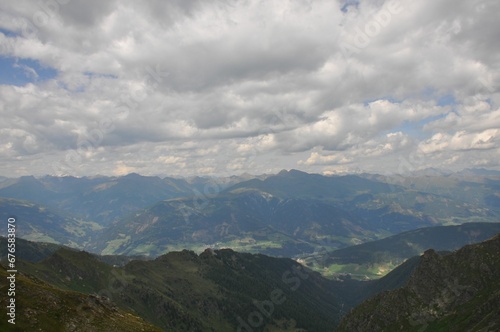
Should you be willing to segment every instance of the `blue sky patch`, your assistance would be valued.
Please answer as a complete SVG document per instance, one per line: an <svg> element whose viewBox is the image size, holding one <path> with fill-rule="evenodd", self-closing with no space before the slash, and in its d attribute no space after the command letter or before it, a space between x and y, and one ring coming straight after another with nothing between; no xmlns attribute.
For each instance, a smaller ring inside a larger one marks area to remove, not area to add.
<svg viewBox="0 0 500 332"><path fill-rule="evenodd" d="M402 124L396 128L391 129L390 132L396 132L400 131L412 137L420 139L424 139L429 137L429 133L423 131L423 127L427 124L446 117L448 113L428 117L419 121L414 122L410 121L406 121Z"/></svg>
<svg viewBox="0 0 500 332"><path fill-rule="evenodd" d="M54 78L57 74L56 69L41 65L37 60L9 57L0 57L0 84L10 85L23 86L29 83L33 83L43 81Z"/></svg>
<svg viewBox="0 0 500 332"><path fill-rule="evenodd" d="M358 0L344 0L341 9L341 11L344 12L344 13L348 11L348 8L352 6L356 8L359 6L360 1Z"/></svg>
<svg viewBox="0 0 500 332"><path fill-rule="evenodd" d="M439 106L443 106L456 105L456 100L453 94L449 93L445 94L439 94L437 90L431 87L428 87L423 90L423 96L429 99L436 100L436 104Z"/></svg>
<svg viewBox="0 0 500 332"><path fill-rule="evenodd" d="M9 30L8 30L1 28L0 29L0 33L1 33L10 38L18 36L17 35L17 34Z"/></svg>
<svg viewBox="0 0 500 332"><path fill-rule="evenodd" d="M111 74L107 74L97 73L85 71L83 74L88 77L91 78L107 78L116 79L119 78L115 75Z"/></svg>
<svg viewBox="0 0 500 332"><path fill-rule="evenodd" d="M438 106L445 106L452 105L456 105L456 101L454 96L450 94L448 94L438 98L437 103Z"/></svg>

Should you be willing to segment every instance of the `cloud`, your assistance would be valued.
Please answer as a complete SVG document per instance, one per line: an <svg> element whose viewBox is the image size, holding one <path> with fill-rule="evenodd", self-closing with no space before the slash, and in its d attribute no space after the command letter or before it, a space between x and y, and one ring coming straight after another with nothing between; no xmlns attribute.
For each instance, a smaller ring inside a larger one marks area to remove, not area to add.
<svg viewBox="0 0 500 332"><path fill-rule="evenodd" d="M437 115L446 113L448 107L440 107L431 102L422 102L408 100L401 103L384 100L378 100L363 104L351 104L325 113L315 122L306 126L302 126L294 130L278 134L277 139L281 144L283 149L287 149L291 151L306 151L319 145L326 150L336 150L340 151L352 148L367 141L375 139L383 139L385 131L397 128L407 122L416 122Z"/></svg>
<svg viewBox="0 0 500 332"><path fill-rule="evenodd" d="M500 129L489 129L478 133L468 133L465 131L456 132L452 135L441 134L441 133L436 134L429 139L421 143L419 147L422 152L427 153L433 153L438 151L449 150L457 151L464 150L489 150L498 148L498 144Z"/></svg>
<svg viewBox="0 0 500 332"><path fill-rule="evenodd" d="M56 73L45 80L34 66L23 67L32 81L20 86L0 85L1 138L0 167L3 175L54 173L55 169L76 175L133 171L148 174L192 174L246 172L257 173L296 167L318 172L340 169L399 171L402 159L410 160L413 168L446 166L452 168L469 167L479 163L498 170L500 160L493 152L499 149L500 105L499 41L495 33L500 27L496 14L500 5L495 1L458 2L449 0L434 2L394 1L222 1L53 1L0 3L0 55L5 58L36 62ZM450 102L442 104L443 97L449 97Z"/></svg>

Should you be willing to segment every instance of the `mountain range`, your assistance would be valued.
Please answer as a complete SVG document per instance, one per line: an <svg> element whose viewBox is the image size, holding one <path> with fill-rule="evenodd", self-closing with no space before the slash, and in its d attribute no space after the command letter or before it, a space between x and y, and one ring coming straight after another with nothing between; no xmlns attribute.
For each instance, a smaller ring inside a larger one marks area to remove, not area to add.
<svg viewBox="0 0 500 332"><path fill-rule="evenodd" d="M183 179L148 177L132 174L121 177L95 177L91 178L55 177L4 179L0 184L0 196L11 198L2 202L5 215L26 207L21 219L25 226L19 236L29 239L55 242L102 254L120 254L157 256L172 250L190 249L201 253L206 247L231 248L241 251L288 257L298 257L316 252L318 248L337 249L378 239L418 228L472 222L494 222L499 220L499 178L492 174L483 175L473 174L461 179L455 175L417 175L404 178L365 174L337 176L326 176L291 170L272 175L222 178L199 178ZM48 222L47 213L60 222ZM45 215L37 213L36 209L45 211Z"/></svg>
<svg viewBox="0 0 500 332"><path fill-rule="evenodd" d="M492 276L498 274L498 247L500 182L498 174L481 170L469 170L461 174L429 170L403 176L385 176L374 174L327 176L291 170L272 175L183 179L148 177L132 174L121 177L56 177L0 179L0 219L16 218L16 259L19 312L19 330L49 330L74 331L302 331L362 331L391 330L496 329L498 285ZM0 236L0 256L4 265L8 239ZM2 320L0 328L7 330L7 321ZM3 278L8 275L4 267L0 272Z"/></svg>

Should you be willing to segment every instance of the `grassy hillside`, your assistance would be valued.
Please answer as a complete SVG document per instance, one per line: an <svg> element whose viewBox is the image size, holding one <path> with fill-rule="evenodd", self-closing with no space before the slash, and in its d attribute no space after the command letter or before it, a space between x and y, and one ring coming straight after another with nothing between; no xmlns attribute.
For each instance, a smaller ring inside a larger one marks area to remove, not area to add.
<svg viewBox="0 0 500 332"><path fill-rule="evenodd" d="M382 278L376 280L358 281L346 276L333 280L329 280L289 259L271 257L259 254L238 253L229 249L219 250L206 249L200 256L191 251L172 252L149 261L131 261L122 267L105 264L99 256L63 247L58 248L39 262L18 261L17 267L24 277L34 280L42 279L61 292L92 295L89 301L126 311L142 318L166 331L235 331L239 326L244 332L246 327L256 330L281 331L333 331L342 317L354 307L370 297L411 284L410 278L420 271L445 274L437 277L443 279L453 270L444 263L442 273L436 267L429 269L424 261L430 254L409 259ZM485 249L486 261L482 255L476 256L474 262L464 256L453 261L474 277L482 278L477 274L485 272L487 281L489 272L496 273L490 266L490 249ZM31 243L32 250L45 248ZM74 302L67 302L72 313ZM420 282L418 287L424 287L427 282ZM453 287L454 279L446 283ZM462 288L450 290L454 294ZM493 262L498 258L492 255ZM487 289L494 294L494 289Z"/></svg>
<svg viewBox="0 0 500 332"><path fill-rule="evenodd" d="M19 262L18 269L42 279L62 289L106 296L120 308L134 313L165 330L188 331L233 331L240 325L257 323L251 320L260 317L258 327L279 331L287 330L286 326L313 331L322 331L337 324L344 310L354 304L342 288L342 283L324 279L319 274L303 268L293 260L268 257L263 255L241 254L228 249L212 251L208 250L199 255L189 251L169 253L151 261L133 261L122 267L112 267L103 263L92 254L61 248L39 263Z"/></svg>
<svg viewBox="0 0 500 332"><path fill-rule="evenodd" d="M94 295L87 295L77 292L58 289L36 278L22 274L16 274L16 292L15 296L16 310L15 325L8 323L9 316L4 313L0 321L0 330L5 331L76 331L105 331L128 332L143 331L158 332L162 330L133 314L119 309L103 297ZM3 281L0 290L1 294L0 303L4 311L7 306L9 298L6 296L8 287ZM0 266L0 278L5 281L8 275L4 268Z"/></svg>

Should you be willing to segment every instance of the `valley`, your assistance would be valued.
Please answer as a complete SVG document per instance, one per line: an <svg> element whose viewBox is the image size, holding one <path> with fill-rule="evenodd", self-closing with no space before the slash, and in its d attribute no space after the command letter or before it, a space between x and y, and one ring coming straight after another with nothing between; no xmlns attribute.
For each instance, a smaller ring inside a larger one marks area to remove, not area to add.
<svg viewBox="0 0 500 332"><path fill-rule="evenodd" d="M105 255L135 255L153 258L171 251L187 249L199 253L209 247L214 249L231 248L239 252L260 253L280 257L289 257L308 261L307 257L380 239L420 228L471 223L499 222L500 208L495 202L498 192L499 176L495 174L481 175L480 171L470 171L465 177L460 174L435 175L417 174L403 178L397 176L386 177L370 174L335 176L326 176L293 170L283 171L278 174L221 178L198 178L184 179L149 177L132 174L122 177L96 177L90 178L58 177L3 179L0 183L1 218L7 218L9 213L18 215L23 221L18 232L19 237L31 240L56 243ZM328 276L349 273L359 278L375 278L384 275L408 257L389 258L385 261L362 267L355 262L330 262L328 266L313 264L308 266ZM417 246L410 254L417 254L426 248Z"/></svg>
<svg viewBox="0 0 500 332"><path fill-rule="evenodd" d="M396 292L416 278L431 249L446 257L462 247L491 239L500 232L500 210L496 202L499 177L495 175L482 176L475 174L462 181L454 174L429 179L429 175L415 176L408 182L398 177L390 178L367 174L340 176L326 176L291 170L272 175L234 177L221 179L206 178L184 179L145 177L135 174L114 178L35 178L3 179L0 183L0 217L4 219L16 215L17 259L19 287L54 299L54 305L41 310L41 303L31 300L25 291L18 292L23 315L31 318L20 325L27 329L52 323L42 317L46 311L68 318L62 330L78 325L110 330L122 328L118 322L108 325L101 317L128 317L123 323L131 330L156 331L323 331L348 330L366 322L359 314L368 299L388 291ZM0 256L6 273L7 238L2 229L0 240ZM425 324L457 323L444 312L435 322L428 319ZM54 306L66 303L69 311L60 314ZM465 195L457 189L464 185L472 194ZM428 184L440 182L441 190Z"/></svg>

